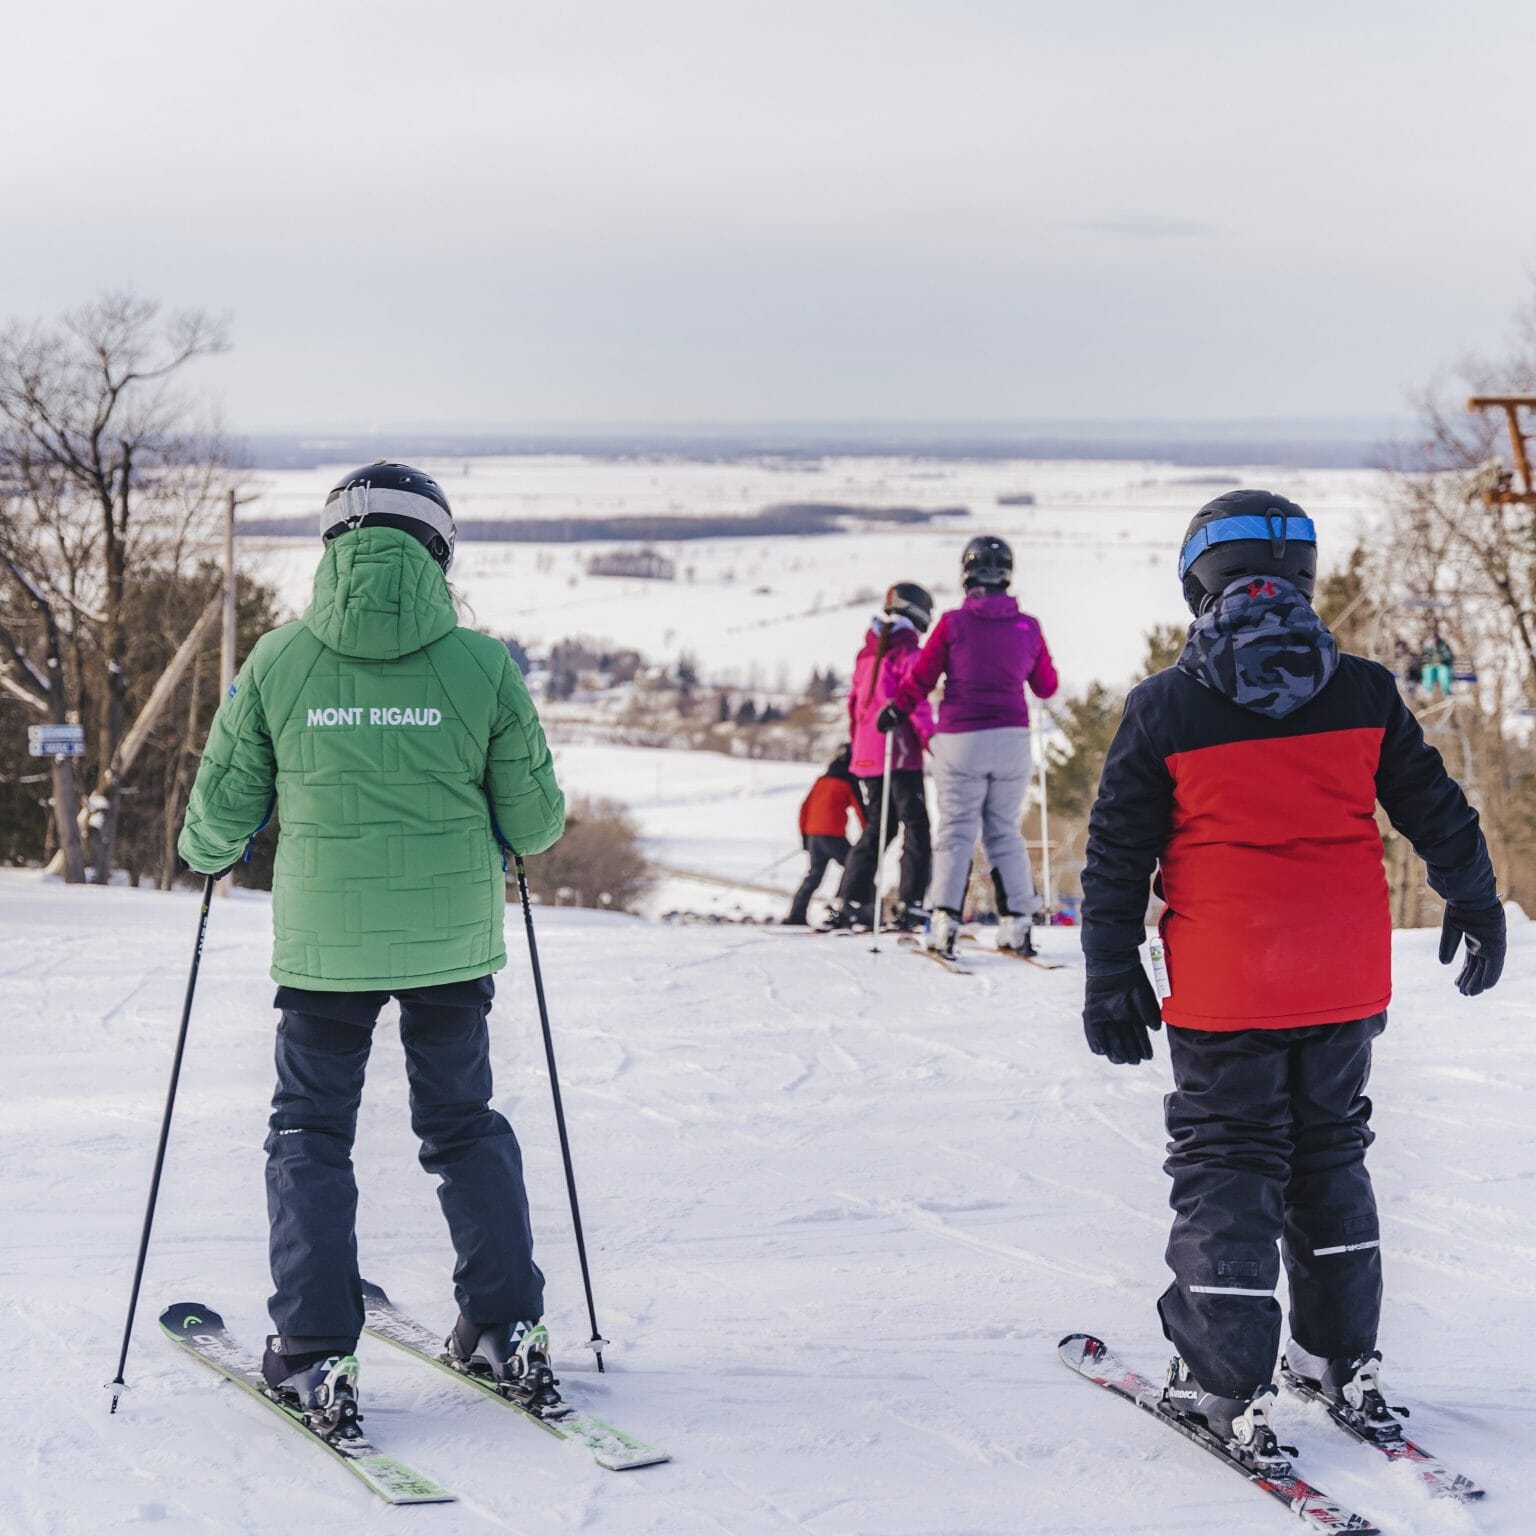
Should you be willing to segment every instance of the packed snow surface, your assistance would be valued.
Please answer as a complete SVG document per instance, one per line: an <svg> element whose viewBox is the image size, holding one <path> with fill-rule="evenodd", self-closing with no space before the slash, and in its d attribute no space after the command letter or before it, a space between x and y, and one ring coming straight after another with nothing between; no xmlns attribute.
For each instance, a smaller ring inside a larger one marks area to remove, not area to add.
<svg viewBox="0 0 1536 1536"><path fill-rule="evenodd" d="M399 1532L931 1536L935 1533L1287 1532L1292 1518L1165 1430L1062 1370L1055 1345L1070 1330L1099 1331L1149 1373L1166 1358L1154 1313L1167 1220L1160 1109L1168 1067L1112 1068L1086 1053L1078 1021L1082 967L1069 929L1044 939L1068 967L1054 974L983 955L968 979L861 939L807 938L745 928L667 928L620 916L544 911L539 929L603 1328L613 1341L608 1375L593 1374L520 921L514 910L493 1028L499 1099L524 1145L560 1366L571 1398L674 1453L672 1464L616 1475L381 1343L361 1343L366 1426L382 1445L458 1493L457 1505L389 1510L313 1446L162 1339L153 1320L174 1299L212 1304L254 1350L267 1329L262 1138L270 1083L269 905L246 894L214 905L124 1402L114 1418L106 1404L198 911L193 895L73 888L9 873L0 878L7 1014L0 1109L6 1211L1 1271L8 1385L0 1404L8 1467L0 1524L5 1533ZM1519 923L1503 987L1476 1002L1457 996L1428 931L1397 935L1398 993L1373 1082L1388 1294L1383 1334L1389 1399L1414 1405L1413 1432L1490 1491L1476 1510L1431 1504L1406 1473L1344 1440L1313 1410L1282 1402L1281 1434L1300 1443L1305 1474L1394 1533L1527 1533L1536 1443L1531 1414L1535 1154L1528 1097L1536 1086L1530 986L1536 931ZM362 1267L407 1307L446 1332L451 1321L450 1254L430 1183L415 1165L398 1037L387 1013L379 1029L357 1149Z"/></svg>

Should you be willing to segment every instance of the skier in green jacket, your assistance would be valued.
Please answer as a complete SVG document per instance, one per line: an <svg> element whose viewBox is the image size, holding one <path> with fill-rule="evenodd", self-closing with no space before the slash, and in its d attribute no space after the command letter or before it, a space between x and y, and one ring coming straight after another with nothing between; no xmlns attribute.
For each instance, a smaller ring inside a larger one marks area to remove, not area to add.
<svg viewBox="0 0 1536 1536"><path fill-rule="evenodd" d="M306 616L260 637L212 724L178 846L189 867L211 875L234 865L276 805L281 817L273 889L277 1085L266 1146L273 1322L263 1369L273 1395L321 1411L357 1394L354 1351L363 1323L355 1232L357 1193L350 1156L373 1025L389 997L397 998L421 1164L440 1179L439 1198L458 1258L453 1278L460 1315L447 1349L463 1369L491 1373L535 1407L558 1413L542 1325L543 1279L535 1263L520 1153L509 1123L488 1104L492 1091L487 1025L495 972L504 966L505 849L533 855L562 835L565 808L542 729L520 672L499 640L459 626L446 580L456 531L445 494L427 474L383 460L344 477L329 494L320 522L325 549Z"/></svg>

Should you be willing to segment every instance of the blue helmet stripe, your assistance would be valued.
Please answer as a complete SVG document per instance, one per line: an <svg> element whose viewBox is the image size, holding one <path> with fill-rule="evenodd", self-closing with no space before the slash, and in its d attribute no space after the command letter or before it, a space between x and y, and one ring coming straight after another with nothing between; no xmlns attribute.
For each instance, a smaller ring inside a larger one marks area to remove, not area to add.
<svg viewBox="0 0 1536 1536"><path fill-rule="evenodd" d="M1181 550L1179 568L1181 580L1198 557L1212 545L1243 540L1268 542L1277 537L1287 541L1316 544L1315 526L1309 517L1280 517L1278 512L1267 516L1255 515L1241 515L1214 521L1197 530Z"/></svg>

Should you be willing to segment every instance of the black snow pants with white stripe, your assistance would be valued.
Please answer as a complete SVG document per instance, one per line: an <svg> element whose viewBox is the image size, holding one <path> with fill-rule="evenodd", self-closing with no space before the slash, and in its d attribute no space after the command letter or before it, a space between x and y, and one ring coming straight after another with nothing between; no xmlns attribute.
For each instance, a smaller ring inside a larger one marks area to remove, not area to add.
<svg viewBox="0 0 1536 1536"><path fill-rule="evenodd" d="M1165 1098L1174 1221L1166 1258L1176 1278L1158 1302L1165 1332L1203 1388L1224 1396L1246 1397L1273 1379L1280 1344L1281 1310L1274 1296L1282 1253L1289 1284L1291 1337L1306 1351L1325 1358L1357 1355L1375 1348L1382 1290L1376 1205L1364 1158L1373 1137L1366 1089L1373 1041L1385 1026L1385 1013L1352 1022L1294 1028L1219 1032L1167 1027L1175 1090Z"/></svg>

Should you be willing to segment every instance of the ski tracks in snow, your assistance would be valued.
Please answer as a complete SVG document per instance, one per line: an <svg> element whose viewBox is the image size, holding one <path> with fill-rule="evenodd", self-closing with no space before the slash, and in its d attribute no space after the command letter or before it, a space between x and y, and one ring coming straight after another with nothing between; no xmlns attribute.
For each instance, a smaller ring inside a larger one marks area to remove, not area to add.
<svg viewBox="0 0 1536 1536"><path fill-rule="evenodd" d="M0 1275L12 1370L38 1387L2 1407L20 1530L58 1536L110 1530L244 1535L297 1526L398 1533L403 1520L441 1536L580 1531L599 1536L890 1536L1289 1529L1236 1481L1198 1466L1161 1432L1064 1378L1055 1341L1080 1327L1110 1335L1145 1369L1157 1370L1165 1349L1155 1318L1167 1219L1160 1096L1168 1085L1164 1046L1148 1068L1117 1070L1089 1057L1081 1037L1079 974L997 966L964 979L861 944L710 928L662 928L605 914L541 913L540 940L610 1374L597 1376L579 1347L587 1332L522 936L514 920L492 1020L498 1096L523 1145L558 1360L573 1398L674 1453L671 1465L615 1476L382 1347L362 1344L364 1411L381 1444L460 1494L459 1505L388 1511L319 1453L163 1345L152 1318L166 1300L207 1299L254 1348L267 1328L262 1155L272 1038L266 905L239 898L214 910L139 1326L120 1415L108 1420L97 1386L111 1374L197 906L193 898L65 888L0 876L11 994L0 1124L8 1222ZM1383 1208L1388 1393L1411 1403L1423 1441L1491 1488L1477 1516L1440 1507L1288 1405L1311 1475L1399 1536L1510 1536L1526 1523L1512 1479L1536 1463L1526 1397L1536 1166L1524 1105L1536 1083L1527 1004L1482 1009L1457 997L1433 958L1434 934L1399 935L1399 1005L1377 1052L1375 1177ZM418 1170L392 1009L375 1041L357 1143L362 1259L411 1311L448 1328L451 1260L430 1181ZM1516 928L1505 988L1518 987L1536 958L1529 928ZM1488 1338L1499 1339L1498 1370L1469 1375L1464 1363Z"/></svg>

